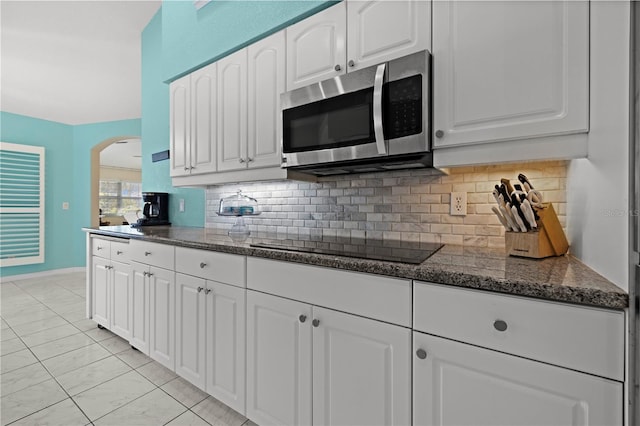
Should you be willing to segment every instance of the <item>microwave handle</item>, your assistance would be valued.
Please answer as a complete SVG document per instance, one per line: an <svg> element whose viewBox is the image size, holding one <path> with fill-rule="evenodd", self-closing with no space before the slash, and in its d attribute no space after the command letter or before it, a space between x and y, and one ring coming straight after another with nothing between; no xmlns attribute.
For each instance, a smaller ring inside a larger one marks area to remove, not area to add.
<svg viewBox="0 0 640 426"><path fill-rule="evenodd" d="M382 91L384 80L384 76L386 68L386 63L378 65L376 72L374 81L373 102L373 118L375 138L378 154L383 155L387 154L383 130L382 107Z"/></svg>

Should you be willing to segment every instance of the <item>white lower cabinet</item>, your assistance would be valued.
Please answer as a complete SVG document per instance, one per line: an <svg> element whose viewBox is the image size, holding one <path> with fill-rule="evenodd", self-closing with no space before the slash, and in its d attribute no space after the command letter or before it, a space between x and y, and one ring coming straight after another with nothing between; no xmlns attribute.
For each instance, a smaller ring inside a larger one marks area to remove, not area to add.
<svg viewBox="0 0 640 426"><path fill-rule="evenodd" d="M149 290L149 280L146 278L149 271L149 266L132 262L132 283L130 290L129 298L131 302L131 327L130 344L144 354L149 355L149 305L150 301Z"/></svg>
<svg viewBox="0 0 640 426"><path fill-rule="evenodd" d="M176 373L240 413L245 414L245 290L240 288L179 273L176 276Z"/></svg>
<svg viewBox="0 0 640 426"><path fill-rule="evenodd" d="M130 344L137 349L171 370L175 370L175 271L132 262L132 272L133 280L129 294L129 299L131 300L132 322Z"/></svg>
<svg viewBox="0 0 640 426"><path fill-rule="evenodd" d="M622 383L490 350L421 333L414 331L413 386L413 422L414 426L431 425L454 426L477 425L622 425L623 399L623 387Z"/></svg>
<svg viewBox="0 0 640 426"><path fill-rule="evenodd" d="M129 293L132 282L132 271L130 265L98 256L92 256L91 260L92 276L92 319L100 326L108 329L126 340L130 340L131 324L131 307L129 301Z"/></svg>
<svg viewBox="0 0 640 426"><path fill-rule="evenodd" d="M261 426L272 425L310 425L312 420L311 355L311 306L306 304L253 291L247 291L247 417Z"/></svg>
<svg viewBox="0 0 640 426"><path fill-rule="evenodd" d="M410 359L411 337L409 329L248 290L247 295L247 416L259 425L351 425L356 424L379 425L410 425Z"/></svg>
<svg viewBox="0 0 640 426"><path fill-rule="evenodd" d="M148 274L150 303L149 312L150 316L149 325L149 356L171 370L175 370L175 272L160 268L150 267Z"/></svg>

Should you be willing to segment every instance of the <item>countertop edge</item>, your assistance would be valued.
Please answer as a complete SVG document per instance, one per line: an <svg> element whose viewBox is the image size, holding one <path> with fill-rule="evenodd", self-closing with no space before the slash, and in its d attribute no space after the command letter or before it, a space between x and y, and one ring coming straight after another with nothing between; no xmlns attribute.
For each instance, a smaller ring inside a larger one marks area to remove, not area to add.
<svg viewBox="0 0 640 426"><path fill-rule="evenodd" d="M435 265L424 266L347 257L248 247L191 241L162 237L130 234L109 230L90 228L81 228L86 232L98 235L168 244L181 247L216 251L231 254L243 255L281 261L291 262L356 272L367 273L434 283L497 293L601 308L622 310L628 308L629 296L621 289L617 291L608 291L595 288L579 287L493 277L487 275L448 271ZM574 258L575 263L580 261Z"/></svg>

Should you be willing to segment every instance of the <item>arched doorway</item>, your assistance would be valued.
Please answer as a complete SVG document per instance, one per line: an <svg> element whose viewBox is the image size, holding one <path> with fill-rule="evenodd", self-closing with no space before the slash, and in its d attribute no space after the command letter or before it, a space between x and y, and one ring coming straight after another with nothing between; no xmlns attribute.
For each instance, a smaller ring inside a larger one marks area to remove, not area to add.
<svg viewBox="0 0 640 426"><path fill-rule="evenodd" d="M90 200L91 208L90 213L91 217L90 219L91 227L98 227L100 223L99 220L99 199L100 177L100 155L103 150L115 143L125 140L140 139L140 136L124 135L125 136L120 136L109 138L95 145L91 150L91 191Z"/></svg>

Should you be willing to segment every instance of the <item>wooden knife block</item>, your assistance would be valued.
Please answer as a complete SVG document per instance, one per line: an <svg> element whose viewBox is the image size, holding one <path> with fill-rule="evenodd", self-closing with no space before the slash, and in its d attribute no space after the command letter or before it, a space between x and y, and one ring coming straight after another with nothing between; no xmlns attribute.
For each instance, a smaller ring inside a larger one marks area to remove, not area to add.
<svg viewBox="0 0 640 426"><path fill-rule="evenodd" d="M568 251L569 245L561 225L554 209L551 203L546 203L544 209L537 210L540 220L537 221L538 227L538 231L530 231L525 233L508 231L505 234L505 244L507 253L512 256L526 257L539 259L554 256L559 256L563 255Z"/></svg>

